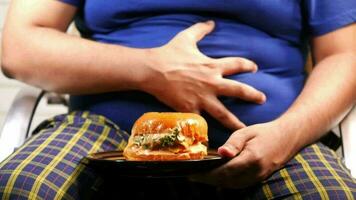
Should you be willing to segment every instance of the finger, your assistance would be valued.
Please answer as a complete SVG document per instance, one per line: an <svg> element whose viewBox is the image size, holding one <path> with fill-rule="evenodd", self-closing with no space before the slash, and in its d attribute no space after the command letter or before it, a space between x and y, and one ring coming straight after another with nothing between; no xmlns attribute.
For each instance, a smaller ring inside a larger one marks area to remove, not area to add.
<svg viewBox="0 0 356 200"><path fill-rule="evenodd" d="M258 66L252 61L245 58L237 57L227 57L225 58L215 59L214 62L214 64L220 68L222 72L222 75L226 76L244 72L255 72L258 70Z"/></svg>
<svg viewBox="0 0 356 200"><path fill-rule="evenodd" d="M210 98L206 98L203 105L203 109L220 122L226 127L233 130L239 129L244 127L247 126L243 123L233 114L214 96Z"/></svg>
<svg viewBox="0 0 356 200"><path fill-rule="evenodd" d="M208 34L214 30L215 25L214 21L210 21L212 20L205 22L200 22L193 25L181 32L180 34L182 34L191 38L196 42L200 41L202 39Z"/></svg>
<svg viewBox="0 0 356 200"><path fill-rule="evenodd" d="M238 131L237 131L233 133L225 143L225 144L218 148L218 152L221 156L230 157L234 157L242 151L247 141L251 139L252 137L252 135L248 134L244 134Z"/></svg>
<svg viewBox="0 0 356 200"><path fill-rule="evenodd" d="M265 94L249 85L233 80L228 79L224 79L218 84L217 94L226 96L235 97L236 97L243 100L257 103L261 104L265 102L267 98Z"/></svg>

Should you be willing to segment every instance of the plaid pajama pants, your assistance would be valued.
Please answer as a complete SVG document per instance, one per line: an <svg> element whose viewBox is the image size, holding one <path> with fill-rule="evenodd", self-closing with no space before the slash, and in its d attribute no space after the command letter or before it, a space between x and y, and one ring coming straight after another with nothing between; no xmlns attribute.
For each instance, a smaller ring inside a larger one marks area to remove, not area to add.
<svg viewBox="0 0 356 200"><path fill-rule="evenodd" d="M127 198L134 199L146 198L163 199L224 199L228 197L233 197L237 199L356 199L356 181L352 179L345 167L332 150L319 143L306 147L280 170L276 172L266 180L254 186L239 190L224 189L202 184L189 182L183 178L179 179L125 179L116 178L110 181L103 178L92 169L82 163L81 159L89 153L108 150L123 149L129 136L113 123L102 116L95 115L88 112L74 112L67 115L60 115L44 122L34 131L38 133L30 139L19 149L0 164L0 196L4 199L76 199L104 198L100 196L96 196L105 190L107 200L111 194L116 199L123 199Z"/></svg>

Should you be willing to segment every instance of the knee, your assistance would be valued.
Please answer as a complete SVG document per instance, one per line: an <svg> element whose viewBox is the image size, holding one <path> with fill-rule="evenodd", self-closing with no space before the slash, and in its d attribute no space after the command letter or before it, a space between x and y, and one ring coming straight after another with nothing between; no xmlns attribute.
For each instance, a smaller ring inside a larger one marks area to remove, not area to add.
<svg viewBox="0 0 356 200"><path fill-rule="evenodd" d="M41 175L45 166L31 162L32 163L26 163L26 160L19 160L13 159L2 165L0 169L0 196L4 199L53 199L54 195L52 188L54 184L50 181L45 179Z"/></svg>
<svg viewBox="0 0 356 200"><path fill-rule="evenodd" d="M352 182L354 183L350 185L350 184L339 185L337 184L326 187L325 186L325 190L328 195L329 199L355 199L356 197L356 182Z"/></svg>
<svg viewBox="0 0 356 200"><path fill-rule="evenodd" d="M309 199L307 198L314 199L343 199L341 200L348 199L355 199L356 197L356 187L355 182L353 186L351 185L341 185L334 183L334 184L330 182L330 185L326 186L314 187L309 188L311 189L304 190L297 194L299 197L299 195L304 199Z"/></svg>
<svg viewBox="0 0 356 200"><path fill-rule="evenodd" d="M34 178L38 176L33 172L29 171L21 171L13 169L6 167L2 167L0 170L0 196L4 199L11 199L15 198L22 199L29 199L32 186L35 181Z"/></svg>

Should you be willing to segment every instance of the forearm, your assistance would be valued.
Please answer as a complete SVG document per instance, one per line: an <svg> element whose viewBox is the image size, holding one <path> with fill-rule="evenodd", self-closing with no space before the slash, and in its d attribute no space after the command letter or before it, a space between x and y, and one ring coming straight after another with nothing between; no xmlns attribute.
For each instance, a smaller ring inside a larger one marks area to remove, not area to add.
<svg viewBox="0 0 356 200"><path fill-rule="evenodd" d="M277 120L283 127L286 133L290 133L291 143L294 147L294 151L296 152L306 145L314 142L319 139L322 135L336 125L353 105L355 104L356 94L356 58L354 52L350 53L345 53L329 56L315 66L315 68L308 79L304 88L300 95L288 111Z"/></svg>
<svg viewBox="0 0 356 200"><path fill-rule="evenodd" d="M144 74L145 58L145 50L129 48L121 46L100 43L72 36L66 34L51 28L36 27L32 27L17 31L8 31L15 34L5 34L3 48L3 63L4 71L11 76L26 83L37 86L45 90L74 94L85 93L93 93L132 89L137 89L137 84L142 78Z"/></svg>

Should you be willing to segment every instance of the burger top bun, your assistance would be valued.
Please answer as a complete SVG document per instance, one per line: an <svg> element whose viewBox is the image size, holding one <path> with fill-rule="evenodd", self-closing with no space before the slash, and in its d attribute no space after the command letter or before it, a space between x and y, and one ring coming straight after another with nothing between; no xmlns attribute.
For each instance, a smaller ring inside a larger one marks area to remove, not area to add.
<svg viewBox="0 0 356 200"><path fill-rule="evenodd" d="M207 142L208 140L207 127L207 123L204 118L197 114L193 113L166 112L149 112L144 114L139 118L138 118L133 126L131 134L134 136L136 135L151 134L164 133L170 130L179 127L181 134L187 137L193 137L196 141L201 142Z"/></svg>

